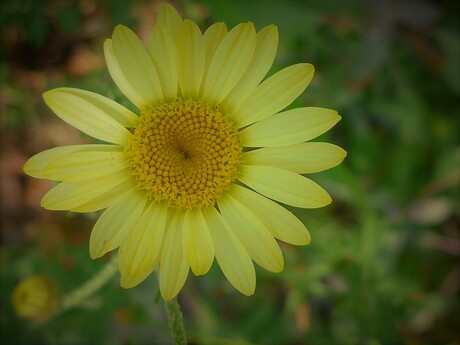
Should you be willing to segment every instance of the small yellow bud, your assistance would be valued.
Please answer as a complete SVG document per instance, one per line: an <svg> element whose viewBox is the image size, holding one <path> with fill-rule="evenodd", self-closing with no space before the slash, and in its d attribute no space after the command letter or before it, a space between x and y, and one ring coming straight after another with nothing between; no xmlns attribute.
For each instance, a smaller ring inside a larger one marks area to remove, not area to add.
<svg viewBox="0 0 460 345"><path fill-rule="evenodd" d="M25 278L16 286L12 293L12 302L15 313L20 317L37 321L45 319L55 312L57 305L57 290L55 285L48 277L41 275L34 275Z"/></svg>

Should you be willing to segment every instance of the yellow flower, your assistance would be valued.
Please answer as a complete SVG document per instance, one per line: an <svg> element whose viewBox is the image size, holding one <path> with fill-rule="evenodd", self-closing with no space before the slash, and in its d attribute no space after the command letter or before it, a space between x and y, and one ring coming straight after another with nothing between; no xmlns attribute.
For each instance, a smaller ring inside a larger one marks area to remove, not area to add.
<svg viewBox="0 0 460 345"><path fill-rule="evenodd" d="M53 282L47 277L40 275L33 275L22 280L14 289L12 295L12 302L15 313L20 317L26 318L38 321L45 319L54 313L57 307L57 290Z"/></svg>
<svg viewBox="0 0 460 345"><path fill-rule="evenodd" d="M257 32L252 23L242 23L229 31L223 23L215 23L203 34L193 21L182 19L170 5L164 5L145 47L132 31L121 25L116 27L111 38L105 41L104 50L107 66L116 85L139 110L137 115L116 102L94 93L72 88L59 88L44 93L45 102L63 120L85 133L109 144L75 145L55 148L39 153L27 162L24 169L28 175L61 182L43 197L42 206L48 209L89 212L106 209L94 226L90 240L90 256L95 259L119 247L119 266L122 287L132 288L159 267L160 290L165 301L175 297L185 283L190 268L195 275L205 275L210 268L215 257L224 274L237 290L246 295L254 294L256 282L253 261L268 271L280 272L284 264L282 253L276 239L295 245L304 245L310 243L310 236L304 225L278 202L301 208L317 208L329 204L332 198L318 184L301 175L321 171L339 164L346 155L345 151L332 144L307 141L327 131L341 119L335 110L308 107L282 111L305 90L313 76L314 66L304 63L288 67L263 80L270 68L276 54L278 39L277 27L270 25Z"/></svg>

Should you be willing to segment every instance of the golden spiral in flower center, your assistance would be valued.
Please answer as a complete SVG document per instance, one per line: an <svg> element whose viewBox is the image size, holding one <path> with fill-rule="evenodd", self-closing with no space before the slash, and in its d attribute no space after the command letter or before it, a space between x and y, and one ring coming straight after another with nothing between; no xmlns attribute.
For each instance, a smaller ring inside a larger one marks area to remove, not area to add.
<svg viewBox="0 0 460 345"><path fill-rule="evenodd" d="M222 192L229 187L235 179L242 149L238 142L237 131L223 114L219 112L217 108L208 103L187 99L180 99L174 102L162 104L142 111L139 123L134 130L133 135L125 150L131 158L131 172L139 187L147 191L150 199L156 201L165 201L171 206L181 208L192 208L213 205Z"/></svg>

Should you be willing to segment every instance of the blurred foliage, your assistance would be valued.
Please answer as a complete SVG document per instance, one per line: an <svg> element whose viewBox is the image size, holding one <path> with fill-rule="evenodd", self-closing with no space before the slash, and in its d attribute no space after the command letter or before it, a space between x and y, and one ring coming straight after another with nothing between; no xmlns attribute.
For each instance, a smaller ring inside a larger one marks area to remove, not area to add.
<svg viewBox="0 0 460 345"><path fill-rule="evenodd" d="M459 328L460 244L459 227L460 129L460 56L459 3L455 1L408 1L234 0L174 1L175 5L184 15L197 21L205 29L211 22L224 21L231 27L242 21L253 21L258 29L273 23L280 28L280 47L273 71L297 62L312 62L317 69L313 83L296 103L338 109L343 118L336 128L319 139L336 143L348 150L348 157L340 167L311 176L330 191L335 202L324 210L292 210L308 225L314 241L307 247L283 246L286 263L281 275L258 269L257 293L249 299L231 288L216 265L206 277L190 277L180 297L190 342L201 344L460 344ZM154 275L135 289L122 290L115 279L82 306L38 327L14 316L10 300L13 287L27 275L42 274L54 280L63 294L78 286L104 266L105 259L90 261L87 248L89 234L97 214L81 215L40 210L39 200L51 184L23 176L22 165L30 155L53 146L78 143L89 140L59 121L41 102L41 92L57 86L78 87L98 92L130 106L112 83L103 63L102 43L118 22L131 26L145 38L161 5L160 1L30 0L5 0L0 3L1 46L0 53L1 174L2 258L0 335L3 344L160 344L170 342L162 305L154 303L158 290Z"/></svg>

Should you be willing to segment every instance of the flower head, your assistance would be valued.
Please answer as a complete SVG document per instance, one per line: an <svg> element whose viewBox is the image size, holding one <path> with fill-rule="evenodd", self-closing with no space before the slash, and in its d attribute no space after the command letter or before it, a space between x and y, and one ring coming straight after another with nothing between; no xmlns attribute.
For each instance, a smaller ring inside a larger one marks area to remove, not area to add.
<svg viewBox="0 0 460 345"><path fill-rule="evenodd" d="M57 289L53 281L45 276L39 275L32 275L20 281L13 291L12 296L12 302L15 313L20 317L38 321L46 319L56 311L58 302Z"/></svg>
<svg viewBox="0 0 460 345"><path fill-rule="evenodd" d="M104 52L109 72L119 89L138 109L137 114L101 95L77 89L59 88L44 93L45 102L62 119L83 132L108 144L75 145L55 148L39 153L27 162L23 170L31 176L59 181L43 198L42 206L48 209L90 212L105 209L95 225L90 238L90 256L95 259L118 247L122 287L135 287L158 267L162 297L167 300L175 297L184 284L190 268L195 275L207 274L215 258L225 275L235 288L248 296L254 293L256 281L253 262L272 272L282 271L284 263L282 253L276 239L295 245L304 245L310 243L310 235L301 221L277 202L303 208L323 207L331 202L329 194L313 181L301 175L331 168L343 160L346 151L332 144L307 141L327 131L341 119L334 110L308 107L282 111L305 90L313 76L314 66L304 63L287 67L265 79L276 55L278 36L276 27L271 25L257 32L252 23L242 23L229 31L223 23L214 24L203 34L193 21L183 20L170 5L165 5L159 15L145 47L132 31L121 25L116 27L111 38L105 41Z"/></svg>

